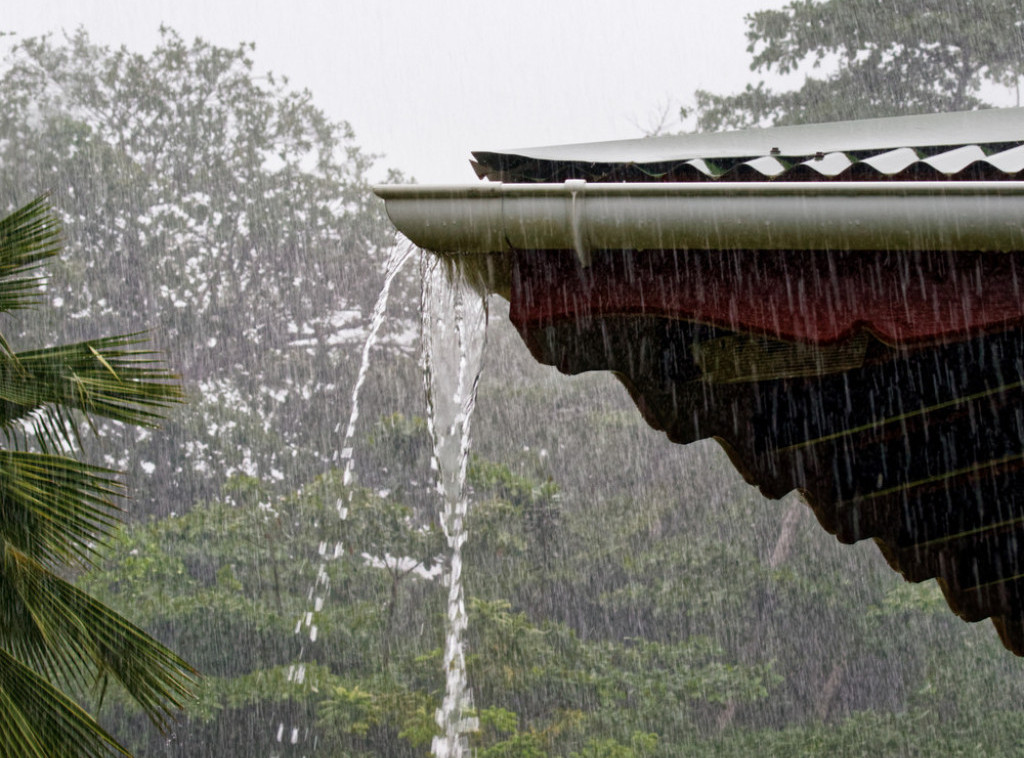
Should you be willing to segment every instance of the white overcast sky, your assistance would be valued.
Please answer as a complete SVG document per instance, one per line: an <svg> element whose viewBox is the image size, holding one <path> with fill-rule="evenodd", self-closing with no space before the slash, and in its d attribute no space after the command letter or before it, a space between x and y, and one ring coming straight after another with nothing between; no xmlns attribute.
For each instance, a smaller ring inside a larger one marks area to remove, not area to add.
<svg viewBox="0 0 1024 758"><path fill-rule="evenodd" d="M784 5L783 0L509 0L500 3L483 0L296 0L269 2L254 0L39 0L8 4L0 16L0 28L25 37L84 26L97 42L148 52L157 43L159 26L166 23L189 39L199 36L226 47L254 41L257 68L287 75L295 86L311 89L315 101L330 117L350 121L364 150L385 155L377 166L399 168L422 183L476 181L467 161L471 150L638 137L667 103L674 113L699 88L733 92L756 77L748 68L743 16L753 10Z"/></svg>

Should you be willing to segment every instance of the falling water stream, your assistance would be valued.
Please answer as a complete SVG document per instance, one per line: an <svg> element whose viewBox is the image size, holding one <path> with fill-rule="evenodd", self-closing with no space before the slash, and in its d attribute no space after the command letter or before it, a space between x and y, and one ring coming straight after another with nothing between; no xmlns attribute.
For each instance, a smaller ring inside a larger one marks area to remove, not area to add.
<svg viewBox="0 0 1024 758"><path fill-rule="evenodd" d="M359 415L359 397L368 372L371 352L376 343L380 329L383 323L392 283L405 264L419 249L410 243L400 244L393 247L386 264L385 278L371 317L369 330L363 347L360 366L352 392L350 414L342 445L341 456L345 461L343 483L347 486L352 485L354 473L354 460L352 454L352 443Z"/></svg>
<svg viewBox="0 0 1024 758"><path fill-rule="evenodd" d="M468 507L466 478L471 436L471 423L486 336L487 300L472 290L458 273L434 255L421 258L422 274L422 333L423 367L428 413L428 426L433 443L432 467L436 471L438 491L442 498L441 524L449 549L445 579L448 589L447 618L444 657L446 680L445 696L436 716L441 733L433 739L432 751L436 758L458 758L468 754L467 734L478 729L477 719L472 716L472 694L467 684L463 638L468 620L466 612L462 579L462 547L466 540L465 519Z"/></svg>
<svg viewBox="0 0 1024 758"><path fill-rule="evenodd" d="M478 730L466 674L463 635L468 623L462 580L462 548L466 540L465 519L468 507L466 478L470 447L470 430L486 335L487 299L472 289L459 271L436 256L421 254L421 316L422 366L427 408L427 424L433 444L432 468L436 476L438 493L441 499L440 524L448 544L444 581L448 591L444 660L446 683L445 696L435 718L442 733L434 738L431 752L438 758L458 758L468 754L467 733ZM375 305L351 397L351 409L338 458L344 461L343 483L349 487L355 476L352 444L359 416L359 398L368 372L371 353L383 323L391 286L397 275L418 248L410 244L393 247L386 265L385 279ZM309 595L313 608L297 621L296 634L308 629L310 642L317 639L316 615L323 607L328 588L326 565L340 550L330 551L322 544L320 565ZM289 680L302 682L305 667L300 661L289 670ZM278 743L288 738L283 723L276 734ZM347 503L337 502L338 516L345 519ZM291 729L290 742L297 742L298 729Z"/></svg>
<svg viewBox="0 0 1024 758"><path fill-rule="evenodd" d="M359 402L361 391L369 370L371 353L377 342L386 311L390 292L393 282L406 263L418 250L417 246L408 243L392 246L385 267L385 278L372 312L368 331L362 350L360 367L352 390L350 412L340 452L336 454L335 460L341 459L345 461L343 484L350 487L354 480L354 463L352 443L359 416ZM310 642L315 642L318 635L316 616L323 608L329 588L327 563L341 553L341 545L336 546L332 553L325 543L320 548L320 561L314 581L308 595L313 607L301 616L296 623L295 633L299 634L306 628ZM287 677L289 681L302 682L305 675L305 665L301 662L301 651L300 661L290 667ZM336 507L339 518L345 519L347 513L347 504L339 499ZM280 723L275 739L281 743L285 738L285 725ZM298 739L298 728L292 728L289 741L294 744Z"/></svg>

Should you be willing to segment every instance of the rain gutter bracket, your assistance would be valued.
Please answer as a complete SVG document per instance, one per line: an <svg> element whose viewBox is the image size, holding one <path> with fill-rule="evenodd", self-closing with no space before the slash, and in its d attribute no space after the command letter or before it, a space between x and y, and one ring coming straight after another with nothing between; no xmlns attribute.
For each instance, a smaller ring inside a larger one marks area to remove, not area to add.
<svg viewBox="0 0 1024 758"><path fill-rule="evenodd" d="M591 251L585 240L585 216L586 180L571 179L564 182L565 187L570 196L569 207L569 217L573 246L582 267L587 268L591 265L592 261Z"/></svg>

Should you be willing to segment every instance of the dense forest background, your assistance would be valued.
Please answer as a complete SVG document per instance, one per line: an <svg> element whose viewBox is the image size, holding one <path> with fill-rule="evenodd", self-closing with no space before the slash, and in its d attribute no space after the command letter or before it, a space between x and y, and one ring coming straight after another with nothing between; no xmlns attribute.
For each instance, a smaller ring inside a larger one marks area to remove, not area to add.
<svg viewBox="0 0 1024 758"><path fill-rule="evenodd" d="M419 269L413 261L397 282L363 401L353 487L343 483L341 445L363 339L394 237L365 179L374 158L362 152L350 126L328 120L309 95L258 69L250 45L227 50L165 31L159 48L146 53L97 47L83 30L66 39L26 40L6 59L0 79L0 191L7 209L48 190L64 219L68 249L47 286L48 316L11 325L7 334L51 343L111 332L148 330L182 377L190 399L158 433L108 426L90 456L130 474L129 526L101 569L77 579L183 655L204 674L199 697L170 736L162 736L116 691L106 694L103 722L140 756L426 755L444 686L441 664L446 590L431 569L442 552L418 357ZM935 584L906 585L869 544L838 546L795 495L768 502L742 480L713 442L676 447L645 426L626 393L609 375L566 377L533 363L508 321L505 303L494 298L476 419L465 577L469 609L468 674L482 729L472 739L478 756L614 758L690 755L1015 755L1024 750L1022 663L1004 650L990 624L967 625L950 614Z"/></svg>

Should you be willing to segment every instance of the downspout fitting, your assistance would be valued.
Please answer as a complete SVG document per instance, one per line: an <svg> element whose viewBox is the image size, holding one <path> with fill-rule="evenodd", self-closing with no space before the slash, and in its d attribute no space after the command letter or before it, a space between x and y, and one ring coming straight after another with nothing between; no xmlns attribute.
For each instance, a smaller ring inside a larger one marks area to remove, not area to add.
<svg viewBox="0 0 1024 758"><path fill-rule="evenodd" d="M570 195L570 223L573 246L582 267L586 268L590 266L592 262L591 250L585 239L585 215L586 180L571 179L564 182L566 188Z"/></svg>

